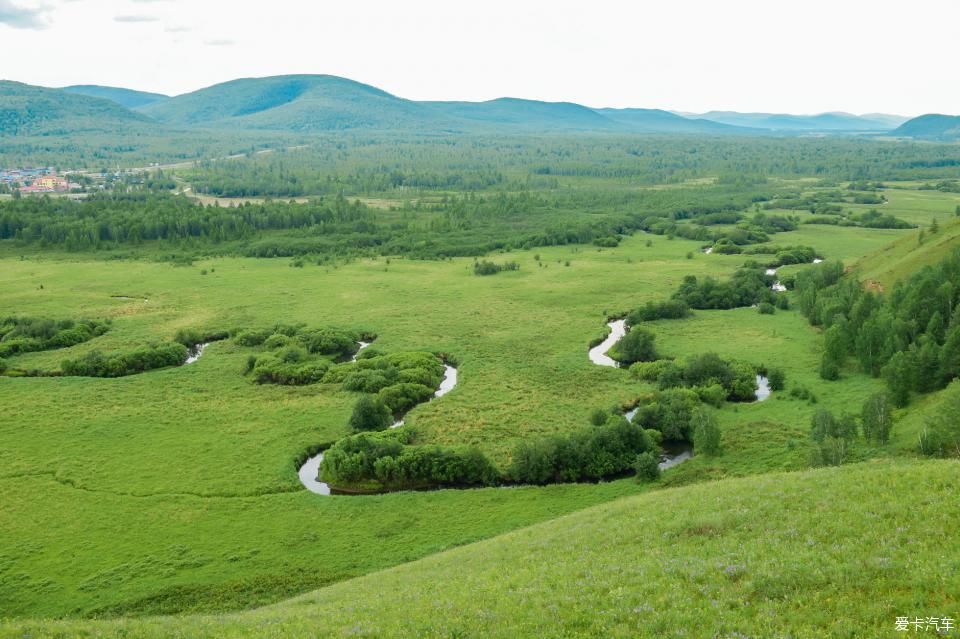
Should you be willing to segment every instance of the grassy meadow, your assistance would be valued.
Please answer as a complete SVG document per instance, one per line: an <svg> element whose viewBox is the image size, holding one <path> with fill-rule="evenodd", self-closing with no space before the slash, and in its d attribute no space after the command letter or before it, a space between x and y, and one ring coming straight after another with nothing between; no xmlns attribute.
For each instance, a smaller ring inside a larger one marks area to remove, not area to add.
<svg viewBox="0 0 960 639"><path fill-rule="evenodd" d="M250 350L228 341L213 343L195 364L116 379L0 377L0 539L0 617L24 618L216 613L259 606L342 581L315 594L246 615L118 622L114 625L9 623L10 634L240 636L298 634L384 636L550 636L662 636L667 629L688 628L690 636L777 635L807 619L822 636L859 636L855 630L891 628L895 614L938 613L958 593L931 576L947 557L932 547L959 515L950 505L935 516L934 496L946 494L957 464L892 462L889 457L910 456L923 411L937 410L935 393L903 413L889 446L856 448L854 468L736 480L661 491L658 487L809 468L811 403L775 393L767 402L725 406L720 412L724 455L694 458L666 472L659 484L641 485L631 478L595 484L399 493L366 497L322 497L302 490L294 460L308 448L344 437L356 395L327 384L299 387L256 385L242 371ZM505 468L518 441L587 427L591 409L626 406L651 387L622 370L594 366L587 358L587 342L603 333L606 318L669 295L687 275L727 277L746 259L743 255L703 255L699 242L636 233L614 248L575 245L496 254L487 259L519 262L520 270L476 278L471 258L432 261L368 258L294 267L288 258L205 257L187 265L50 251L0 257L0 307L5 315L114 320L108 334L67 349L10 357L11 367L55 370L64 358L167 340L180 328L216 330L300 323L373 331L382 351L424 350L451 353L459 361L459 385L444 398L416 407L405 419L421 443L474 444ZM676 357L712 350L725 357L784 368L788 388L802 385L832 410L853 410L883 382L850 370L834 383L816 374L823 339L795 309L764 316L746 309L695 312L690 319L652 323L660 353ZM908 257L918 231L804 225L770 239L777 245L807 244L885 283L898 272L883 255L884 246ZM945 224L960 196L927 191L888 191L890 212L921 224L942 213L944 229L934 242L955 246L957 227ZM898 525L904 503L918 506L905 530ZM521 528L502 539L426 557ZM910 569L910 589L899 587L896 576ZM865 540L859 532L865 518L874 524ZM454 609L463 622L438 622Z"/></svg>

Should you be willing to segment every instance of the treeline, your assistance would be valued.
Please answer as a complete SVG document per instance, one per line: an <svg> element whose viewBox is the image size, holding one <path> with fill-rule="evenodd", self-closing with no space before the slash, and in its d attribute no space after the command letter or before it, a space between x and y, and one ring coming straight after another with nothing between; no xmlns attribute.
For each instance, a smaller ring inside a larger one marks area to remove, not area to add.
<svg viewBox="0 0 960 639"><path fill-rule="evenodd" d="M110 320L55 320L44 318L14 316L0 319L0 357L9 357L24 353L64 348L86 342L107 332L111 325Z"/></svg>
<svg viewBox="0 0 960 639"><path fill-rule="evenodd" d="M181 343L164 343L140 347L131 351L105 354L99 351L93 351L79 358L64 360L61 364L62 374L70 376L102 377L111 378L131 375L166 367L183 365L188 356L188 348Z"/></svg>
<svg viewBox="0 0 960 639"><path fill-rule="evenodd" d="M812 325L824 328L824 350L819 374L826 379L838 379L852 355L863 372L886 380L892 401L898 406L907 405L912 392L925 393L943 388L960 373L960 250L956 249L935 266L926 266L905 281L900 281L886 294L865 290L853 275L844 275L842 263L826 262L798 273L795 280L800 309Z"/></svg>
<svg viewBox="0 0 960 639"><path fill-rule="evenodd" d="M234 207L202 206L185 197L153 192L144 191L128 193L95 194L84 200L43 197L19 198L0 203L0 240L15 240L25 245L62 246L69 250L88 250L121 245L136 245L149 241L176 241L194 239L210 243L252 238L261 231L310 228L316 234L364 233L376 229L374 212L358 202L348 202L340 197L321 199L305 204L270 203L246 204Z"/></svg>

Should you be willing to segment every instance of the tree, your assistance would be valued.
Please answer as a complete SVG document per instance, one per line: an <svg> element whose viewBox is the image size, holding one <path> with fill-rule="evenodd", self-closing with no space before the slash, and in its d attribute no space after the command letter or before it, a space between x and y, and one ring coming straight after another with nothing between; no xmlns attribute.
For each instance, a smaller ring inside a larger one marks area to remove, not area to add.
<svg viewBox="0 0 960 639"><path fill-rule="evenodd" d="M939 225L936 217L934 217L931 222L930 227L930 233L933 234L937 234L939 231Z"/></svg>
<svg viewBox="0 0 960 639"><path fill-rule="evenodd" d="M839 379L841 367L846 356L846 336L841 325L835 325L828 328L824 335L824 349L820 371L820 375L823 379L830 380L834 380Z"/></svg>
<svg viewBox="0 0 960 639"><path fill-rule="evenodd" d="M910 392L914 385L913 383L914 371L912 359L907 352L899 351L893 355L883 368L882 373L890 392L890 397L896 407L904 407L909 403Z"/></svg>
<svg viewBox="0 0 960 639"><path fill-rule="evenodd" d="M848 458L853 440L856 436L857 428L856 420L852 415L844 414L838 419L827 409L819 407L812 417L811 428L811 436L816 444L813 460L815 465L840 465Z"/></svg>
<svg viewBox="0 0 960 639"><path fill-rule="evenodd" d="M866 440L878 443L884 443L888 442L893 423L893 406L887 393L880 392L872 395L863 404L861 415L861 420L864 437Z"/></svg>
<svg viewBox="0 0 960 639"><path fill-rule="evenodd" d="M933 413L926 419L918 441L918 448L921 453L932 456L960 456L960 421L957 417L960 412L960 381L953 381L943 393L943 399L939 409Z"/></svg>
<svg viewBox="0 0 960 639"><path fill-rule="evenodd" d="M704 406L700 406L693 413L691 417L691 429L693 433L694 445L695 450L698 454L702 453L708 456L718 455L721 451L721 434L716 416L713 411Z"/></svg>
<svg viewBox="0 0 960 639"><path fill-rule="evenodd" d="M349 422L350 427L356 432L385 430L392 422L392 416L388 408L380 398L375 396L365 394L357 401Z"/></svg>
<svg viewBox="0 0 960 639"><path fill-rule="evenodd" d="M942 382L948 382L956 377L960 376L960 324L956 324L947 333L943 348L941 350L940 373Z"/></svg>
<svg viewBox="0 0 960 639"><path fill-rule="evenodd" d="M637 327L633 327L620 341L617 348L621 362L627 364L638 362L655 361L658 357L654 343L655 336L650 331Z"/></svg>

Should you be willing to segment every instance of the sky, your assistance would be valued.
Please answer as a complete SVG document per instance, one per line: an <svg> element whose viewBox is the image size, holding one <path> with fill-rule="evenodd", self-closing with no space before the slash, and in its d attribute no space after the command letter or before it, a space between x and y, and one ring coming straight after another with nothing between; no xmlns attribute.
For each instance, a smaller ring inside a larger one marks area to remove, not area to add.
<svg viewBox="0 0 960 639"><path fill-rule="evenodd" d="M480 0L271 0L267 2L204 0L0 0L0 78L45 86L99 84L172 94L184 93L235 78L300 73L329 73L368 83L405 98L421 100L485 100L505 96L579 103L594 107L640 107L692 112L715 110L804 113L832 111L893 113L908 116L931 112L960 114L960 82L956 82L960 23L959 0L654 0Z"/></svg>

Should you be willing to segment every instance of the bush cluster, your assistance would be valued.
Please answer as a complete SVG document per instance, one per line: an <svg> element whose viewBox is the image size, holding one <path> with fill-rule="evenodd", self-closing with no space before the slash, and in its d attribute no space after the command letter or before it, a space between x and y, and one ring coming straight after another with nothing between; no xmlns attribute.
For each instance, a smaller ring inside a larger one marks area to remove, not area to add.
<svg viewBox="0 0 960 639"><path fill-rule="evenodd" d="M118 377L136 374L165 367L182 365L187 360L188 350L184 345L177 343L163 343L143 347L124 353L103 354L99 351L93 351L80 358L64 360L61 365L64 374L70 376L105 377Z"/></svg>
<svg viewBox="0 0 960 639"><path fill-rule="evenodd" d="M634 468L638 454L649 452L656 454L659 449L648 434L632 425L621 417L614 417L602 426L567 435L555 435L532 441L521 442L516 449L508 473L509 480L525 484L542 484L588 480L597 480L626 472Z"/></svg>
<svg viewBox="0 0 960 639"><path fill-rule="evenodd" d="M367 487L374 482L380 488L390 490L417 489L436 487L494 486L499 480L499 473L486 456L476 448L468 447L413 446L406 443L411 436L409 431L400 430L383 433L362 433L342 439L325 452L320 469L321 478L335 487L346 488L353 486Z"/></svg>
<svg viewBox="0 0 960 639"><path fill-rule="evenodd" d="M0 357L9 357L23 353L64 348L88 341L107 332L110 327L110 321L80 320L57 320L29 317L7 317L0 320Z"/></svg>
<svg viewBox="0 0 960 639"><path fill-rule="evenodd" d="M519 269L519 264L514 261L507 262L502 264L498 264L487 260L481 260L474 263L474 274L480 276L492 275L504 271L513 271Z"/></svg>

